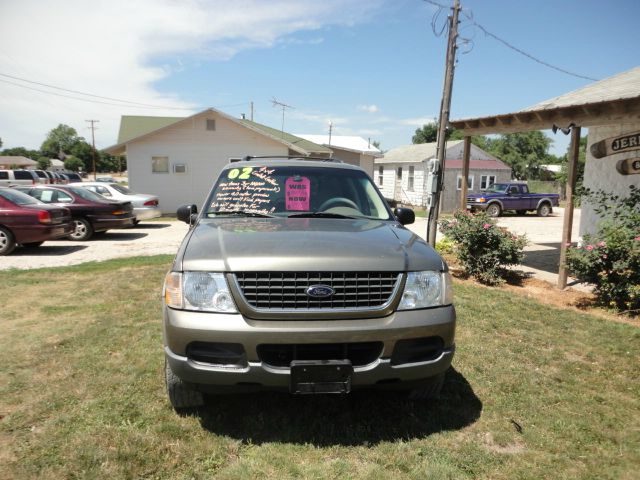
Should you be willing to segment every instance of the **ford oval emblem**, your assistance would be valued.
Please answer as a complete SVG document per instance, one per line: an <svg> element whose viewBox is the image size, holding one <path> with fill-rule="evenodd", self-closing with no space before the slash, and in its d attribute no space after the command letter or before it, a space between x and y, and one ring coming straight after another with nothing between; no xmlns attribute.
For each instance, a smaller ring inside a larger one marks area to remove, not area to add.
<svg viewBox="0 0 640 480"><path fill-rule="evenodd" d="M335 290L330 287L326 285L319 284L317 285L313 285L309 286L306 290L306 294L310 297L317 298L325 298L330 296L334 294Z"/></svg>

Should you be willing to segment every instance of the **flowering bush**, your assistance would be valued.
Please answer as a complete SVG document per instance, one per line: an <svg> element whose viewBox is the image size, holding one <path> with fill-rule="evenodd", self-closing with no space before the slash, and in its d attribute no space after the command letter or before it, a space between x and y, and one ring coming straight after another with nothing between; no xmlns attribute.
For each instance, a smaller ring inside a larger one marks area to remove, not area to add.
<svg viewBox="0 0 640 480"><path fill-rule="evenodd" d="M491 285L503 283L507 266L520 264L524 256L523 250L527 243L526 237L516 235L503 228L496 226L496 222L483 212L474 215L467 212L457 211L452 220L444 220L440 222L440 227L445 236L456 244L456 252L458 260L467 275L471 276L483 283Z"/></svg>
<svg viewBox="0 0 640 480"><path fill-rule="evenodd" d="M572 275L582 282L594 284L594 292L600 304L622 311L637 315L640 310L640 189L631 185L629 197L622 198L602 191L594 192L584 190L583 199L594 204L595 211L604 219L595 235L585 235L583 246L571 248L567 251L567 265Z"/></svg>

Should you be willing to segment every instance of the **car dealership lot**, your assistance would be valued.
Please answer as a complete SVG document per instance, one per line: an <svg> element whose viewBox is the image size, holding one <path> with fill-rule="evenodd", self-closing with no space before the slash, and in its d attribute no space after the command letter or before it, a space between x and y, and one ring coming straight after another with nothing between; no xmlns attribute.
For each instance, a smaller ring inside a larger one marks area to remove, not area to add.
<svg viewBox="0 0 640 480"><path fill-rule="evenodd" d="M19 247L11 255L0 258L0 271L12 268L25 269L73 265L91 261L100 261L117 258L163 254L175 254L181 241L188 230L188 225L178 221L160 221L154 222L142 223L132 228L120 230L113 230L97 235L91 240L87 242L78 242L66 240L48 241L39 247L28 249Z"/></svg>
<svg viewBox="0 0 640 480"><path fill-rule="evenodd" d="M163 220L156 222L144 222L135 227L122 230L111 230L87 242L76 242L64 240L48 241L36 249L17 248L11 255L0 258L0 271L12 268L25 269L73 265L91 261L100 261L117 258L163 254L175 254L182 239L188 230L188 226L179 220ZM561 240L563 216L563 209L555 208L551 216L543 218L530 214L523 216L510 215L498 218L498 224L517 234L526 234L531 244L525 249L529 252L540 252L535 255L547 263L554 263ZM408 226L414 232L424 238L427 230L427 221L417 217L416 223ZM573 239L577 238L580 210L576 210L574 216Z"/></svg>

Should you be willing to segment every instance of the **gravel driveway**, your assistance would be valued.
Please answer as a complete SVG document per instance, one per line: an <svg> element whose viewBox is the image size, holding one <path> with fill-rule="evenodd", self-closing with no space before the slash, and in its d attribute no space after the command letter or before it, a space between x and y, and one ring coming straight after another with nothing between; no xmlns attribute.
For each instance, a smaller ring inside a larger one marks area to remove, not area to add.
<svg viewBox="0 0 640 480"><path fill-rule="evenodd" d="M91 261L100 261L117 258L163 254L175 254L181 241L188 230L188 225L179 221L156 222L140 223L136 227L123 230L110 230L85 242L79 242L64 240L48 241L38 248L17 248L11 255L0 257L0 271L12 268L25 269L73 265Z"/></svg>
<svg viewBox="0 0 640 480"><path fill-rule="evenodd" d="M169 221L141 223L136 227L124 230L111 230L86 242L77 242L62 240L45 242L41 247L29 249L19 247L9 256L0 257L0 271L12 268L25 269L73 265L91 261L100 261L117 258L163 254L175 254L181 241L188 230L188 224L175 220ZM561 239L563 216L563 209L556 207L551 217L540 218L532 214L524 216L504 216L499 218L499 224L518 234L526 234L531 243L527 248L530 267L557 273L557 264L558 250ZM417 217L416 223L408 226L414 232L424 238L427 230L427 221ZM576 210L574 216L574 238L577 238L580 210Z"/></svg>

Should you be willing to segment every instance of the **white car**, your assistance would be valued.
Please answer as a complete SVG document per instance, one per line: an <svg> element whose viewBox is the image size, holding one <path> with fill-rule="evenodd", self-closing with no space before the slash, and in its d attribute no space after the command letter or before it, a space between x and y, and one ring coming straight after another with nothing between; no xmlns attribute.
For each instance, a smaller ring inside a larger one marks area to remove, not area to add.
<svg viewBox="0 0 640 480"><path fill-rule="evenodd" d="M85 188L105 197L112 200L125 201L131 202L133 206L133 212L135 216L134 225L143 220L160 217L162 213L159 207L159 201L157 196L153 195L136 193L124 186L116 183L94 182L70 183L70 185Z"/></svg>

